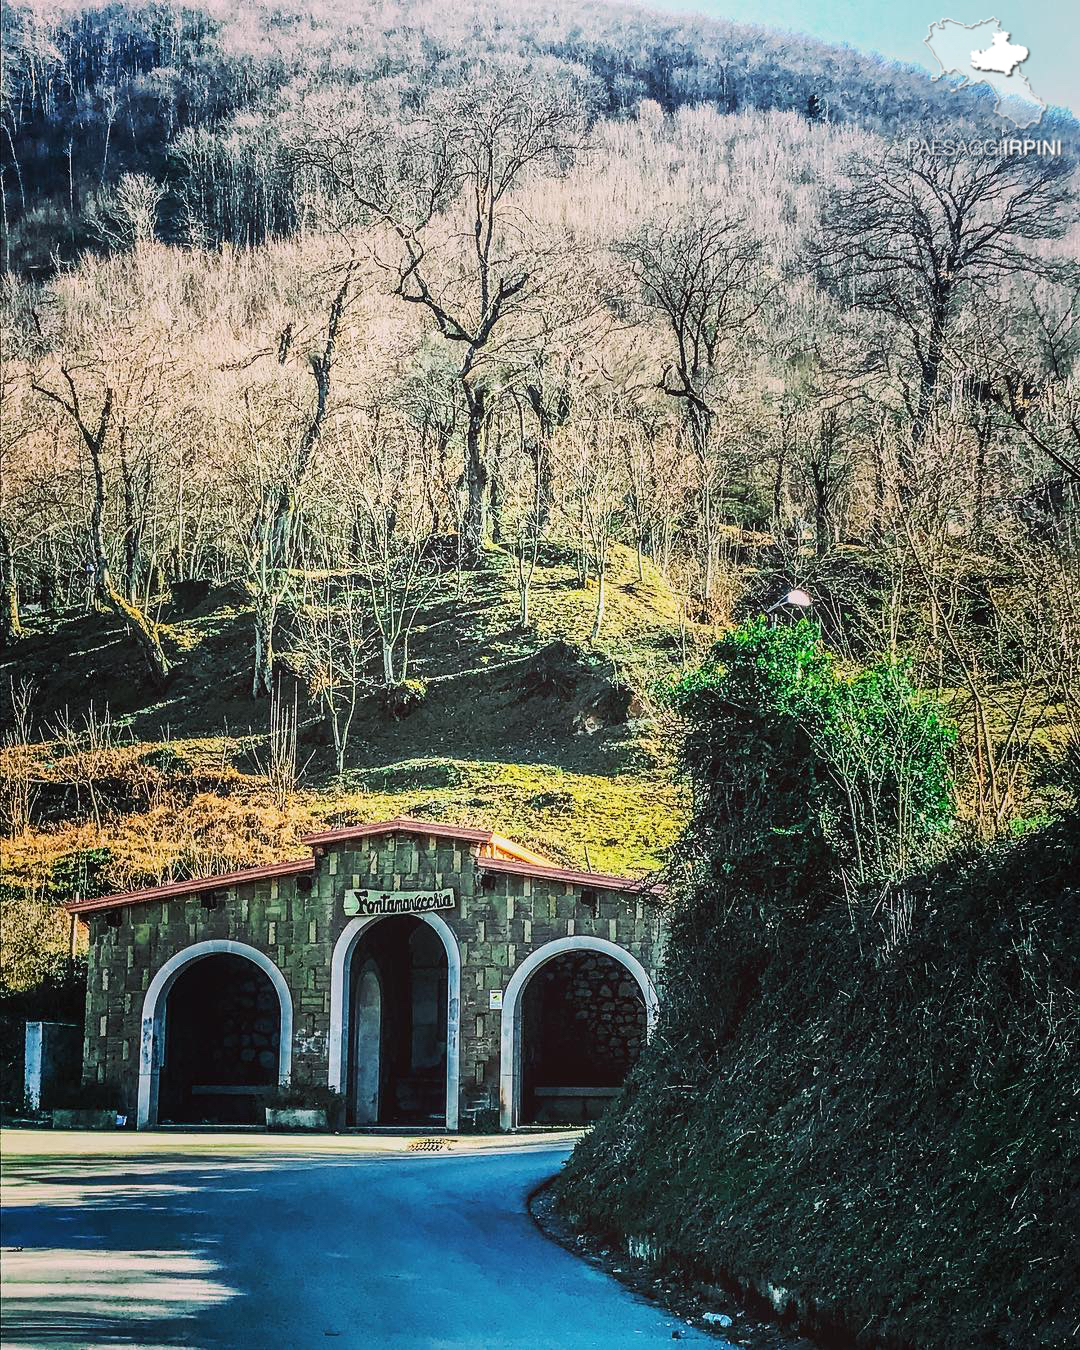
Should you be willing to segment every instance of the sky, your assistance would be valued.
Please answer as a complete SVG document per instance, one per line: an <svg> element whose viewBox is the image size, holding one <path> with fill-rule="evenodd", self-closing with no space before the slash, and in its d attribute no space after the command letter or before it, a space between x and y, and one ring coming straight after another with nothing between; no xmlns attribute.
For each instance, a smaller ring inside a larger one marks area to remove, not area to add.
<svg viewBox="0 0 1080 1350"><path fill-rule="evenodd" d="M1080 6L1073 0L944 0L639 0L645 7L677 13L697 13L770 28L806 33L832 43L846 43L863 52L873 52L939 73L939 67L923 42L931 23L947 18L969 25L995 16L1014 43L1028 47L1031 55L1018 69L1042 101L1080 113Z"/></svg>

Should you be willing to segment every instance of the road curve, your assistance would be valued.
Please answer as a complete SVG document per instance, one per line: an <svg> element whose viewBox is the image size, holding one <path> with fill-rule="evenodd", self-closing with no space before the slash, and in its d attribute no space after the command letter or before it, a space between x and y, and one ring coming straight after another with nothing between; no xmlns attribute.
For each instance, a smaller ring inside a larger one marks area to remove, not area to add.
<svg viewBox="0 0 1080 1350"><path fill-rule="evenodd" d="M545 1239L528 1216L525 1198L568 1155L568 1145L432 1155L290 1153L284 1140L274 1153L237 1144L219 1155L156 1140L153 1154L65 1155L55 1135L47 1154L5 1149L3 1345L9 1350L36 1350L40 1347L231 1347L235 1350L299 1350L331 1346L373 1350L620 1350L671 1345L672 1337L716 1348L725 1344L629 1293L616 1281Z"/></svg>

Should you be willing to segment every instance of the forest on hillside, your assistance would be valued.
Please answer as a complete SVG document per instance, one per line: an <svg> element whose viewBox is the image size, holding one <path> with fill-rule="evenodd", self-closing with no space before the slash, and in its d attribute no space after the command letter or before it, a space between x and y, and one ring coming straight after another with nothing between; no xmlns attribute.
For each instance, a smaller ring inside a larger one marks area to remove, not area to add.
<svg viewBox="0 0 1080 1350"><path fill-rule="evenodd" d="M0 584L1 1104L19 1101L24 1018L82 1019L86 973L60 902L299 856L312 831L404 815L494 829L573 868L661 878L668 943L658 1026L620 1098L576 1153L559 1194L565 1214L617 1250L768 1306L842 1345L1060 1347L1076 1329L1069 1289L1076 1222L1076 831L1080 754L1080 267L1075 120L1051 109L1038 129L1055 153L1001 154L992 97L851 51L727 22L658 16L628 4L523 1L14 0L4 7L0 110ZM976 139L983 149L944 154L933 141Z"/></svg>
<svg viewBox="0 0 1080 1350"><path fill-rule="evenodd" d="M479 68L528 67L534 80L585 85L597 116L630 117L645 99L666 113L706 103L724 113L794 111L815 120L882 131L955 122L958 101L947 83L930 85L923 74L804 38L724 22L656 15L627 5L595 3L440 5L427 0L300 6L283 3L22 3L17 0L4 13L3 139L0 147L5 229L4 266L37 275L102 243L102 200L125 173L147 175L162 189L155 229L170 242L250 245L293 233L305 215L296 157L291 152L301 106L315 97L362 95L382 108L416 110L434 90L470 81ZM1000 128L985 91L964 91L959 116L986 130ZM1052 118L1043 130L1060 135L1062 127Z"/></svg>
<svg viewBox="0 0 1080 1350"><path fill-rule="evenodd" d="M375 696L389 720L416 707L439 668L414 645L416 618L437 592L460 628L478 608L473 589L493 565L512 591L517 632L535 633L537 600L558 565L589 614L581 648L619 647L609 578L629 565L670 626L669 668L631 671L642 698L720 630L796 587L808 592L827 640L852 663L886 654L909 662L916 684L939 695L960 727L955 766L965 827L984 841L1043 817L1064 795L1053 765L1078 722L1077 485L1080 467L1076 218L1070 120L1049 115L1041 133L1062 136L1062 155L940 157L923 143L932 133L992 135L1000 126L984 97L847 51L725 23L663 19L623 5L434 6L406 1L378 6L11 4L4 10L3 191L5 217L0 636L11 660L5 832L14 839L35 825L27 766L41 747L97 735L81 695L65 710L18 663L44 633L55 671L79 681L89 615L108 614L126 635L112 677L148 709L170 707L192 672L194 636L173 617L212 588L230 587L242 637L229 653L257 710L269 704L281 670L292 672L326 730L339 780L356 755L356 707Z"/></svg>

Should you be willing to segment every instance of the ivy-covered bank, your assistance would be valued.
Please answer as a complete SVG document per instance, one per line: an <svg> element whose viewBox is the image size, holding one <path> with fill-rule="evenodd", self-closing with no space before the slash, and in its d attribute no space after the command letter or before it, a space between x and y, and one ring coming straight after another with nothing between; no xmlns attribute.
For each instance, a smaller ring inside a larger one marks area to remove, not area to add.
<svg viewBox="0 0 1080 1350"><path fill-rule="evenodd" d="M694 813L672 865L672 919L660 1026L617 1108L578 1146L558 1186L558 1204L572 1222L698 1279L754 1289L830 1343L914 1347L1058 1347L1075 1342L1078 1321L1074 1256L1078 1227L1077 888L1080 871L1080 821L1075 816L990 850L963 852L951 838L947 725L891 662L852 677L841 672L810 623L787 628L753 625L733 634L674 696L686 724L684 763L694 787Z"/></svg>

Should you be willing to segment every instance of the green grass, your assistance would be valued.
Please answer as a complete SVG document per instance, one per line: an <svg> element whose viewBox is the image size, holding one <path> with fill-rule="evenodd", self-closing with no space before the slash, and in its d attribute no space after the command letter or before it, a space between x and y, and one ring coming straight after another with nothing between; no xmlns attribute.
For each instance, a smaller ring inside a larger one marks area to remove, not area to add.
<svg viewBox="0 0 1080 1350"><path fill-rule="evenodd" d="M405 815L490 828L568 865L635 876L659 868L686 815L663 729L644 715L652 685L672 679L684 651L709 641L710 630L679 625L680 602L648 561L639 579L634 553L619 547L612 551L606 623L599 642L589 645L595 591L578 586L571 556L552 548L536 572L530 628L519 628L512 559L493 549L476 572L443 575L416 619L409 674L427 682L426 698L401 720L388 717L377 690L364 697L357 710L343 781L335 778L328 727L296 676L287 621L278 636L285 698L296 688L302 779L286 801L276 798L263 775L268 707L249 695L252 619L248 597L238 584L213 590L186 614L163 608L165 635L177 671L163 695L149 687L131 644L114 618L93 611L30 621L36 628L0 666L0 685L20 676L35 681L36 740L29 752L38 795L32 828L5 842L6 918L16 923L15 901L51 956L59 955L60 929L42 921L41 901L59 900L91 884L95 894L303 854L302 835L328 825ZM102 750L65 755L54 738L61 716L77 726L109 709L113 729ZM0 751L1 765L11 771L21 751ZM608 707L625 708L630 688L637 692L628 720Z"/></svg>

